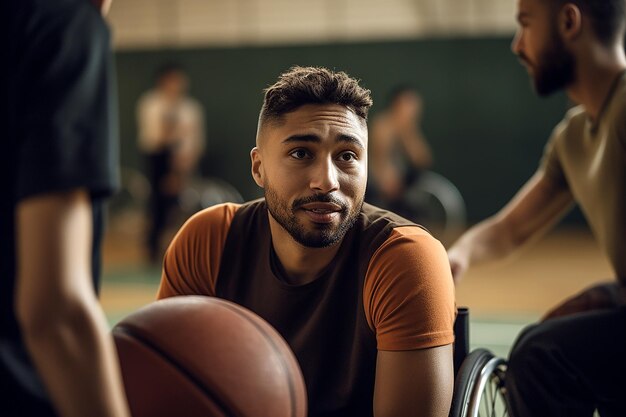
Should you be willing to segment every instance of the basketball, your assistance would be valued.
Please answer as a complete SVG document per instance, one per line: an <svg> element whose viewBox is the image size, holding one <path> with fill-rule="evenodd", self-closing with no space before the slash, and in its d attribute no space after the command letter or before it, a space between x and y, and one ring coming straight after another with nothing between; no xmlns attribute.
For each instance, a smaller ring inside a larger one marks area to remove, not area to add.
<svg viewBox="0 0 626 417"><path fill-rule="evenodd" d="M300 369L295 357L287 344L277 331L261 318L245 308L221 299L201 296L183 296L157 301L142 308L118 323L112 331L118 352L127 396L133 417L186 416L220 417L224 416L257 417L300 417L306 415L306 389Z"/></svg>

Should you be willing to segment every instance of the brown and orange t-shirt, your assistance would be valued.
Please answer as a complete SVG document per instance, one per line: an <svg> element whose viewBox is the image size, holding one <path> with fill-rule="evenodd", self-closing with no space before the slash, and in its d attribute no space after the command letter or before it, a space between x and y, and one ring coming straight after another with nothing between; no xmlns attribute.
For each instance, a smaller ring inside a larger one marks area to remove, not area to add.
<svg viewBox="0 0 626 417"><path fill-rule="evenodd" d="M373 397L376 356L378 350L413 350L445 345L454 342L453 325L455 317L454 288L446 252L440 243L422 228L389 212L364 204L358 220L344 238L336 256L326 269L312 282L302 285L288 284L272 245L267 209L263 199L242 205L225 204L212 207L196 214L179 231L167 251L158 298L180 295L204 295L225 298L251 309L273 325L287 341L298 359L307 385L310 416L335 415L372 415L371 402L364 399Z"/></svg>

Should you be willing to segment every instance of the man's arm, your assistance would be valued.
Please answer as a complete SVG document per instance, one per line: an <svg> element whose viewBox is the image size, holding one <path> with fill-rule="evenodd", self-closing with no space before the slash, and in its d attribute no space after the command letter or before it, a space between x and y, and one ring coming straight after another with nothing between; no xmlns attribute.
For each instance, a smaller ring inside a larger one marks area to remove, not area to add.
<svg viewBox="0 0 626 417"><path fill-rule="evenodd" d="M378 352L373 409L376 417L401 416L413 416L443 417L448 415L453 387L453 362L452 347L455 312L454 301L454 287L445 250L442 245L425 231L417 227L400 227L393 230L389 237L372 257L364 290L364 302L371 325L376 334Z"/></svg>
<svg viewBox="0 0 626 417"><path fill-rule="evenodd" d="M472 264L505 258L533 238L538 237L556 223L571 206L573 202L573 198L569 190L558 185L545 175L544 171L540 170L528 181L511 201L495 215L474 226L461 236L457 242L449 249L448 254L455 282L456 284Z"/></svg>
<svg viewBox="0 0 626 417"><path fill-rule="evenodd" d="M452 344L438 347L408 351L379 351L377 358L376 379L374 397L374 417L448 417L452 397L454 381L453 368L453 353Z"/></svg>
<svg viewBox="0 0 626 417"><path fill-rule="evenodd" d="M27 347L59 414L65 416L99 416L122 417L130 415L127 405L114 346L102 311L99 306L92 286L91 267L92 233L92 216L90 199L84 190L43 195L23 200L17 207L18 272L17 281L17 315Z"/></svg>

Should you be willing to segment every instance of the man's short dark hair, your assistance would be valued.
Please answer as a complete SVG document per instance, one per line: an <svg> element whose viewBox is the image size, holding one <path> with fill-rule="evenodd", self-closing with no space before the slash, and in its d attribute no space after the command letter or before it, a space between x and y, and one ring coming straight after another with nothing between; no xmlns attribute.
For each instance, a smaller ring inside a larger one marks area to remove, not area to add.
<svg viewBox="0 0 626 417"><path fill-rule="evenodd" d="M626 27L626 0L548 0L552 5L555 12L561 8L565 4L570 3L579 7L581 13L591 19L592 27L596 36L601 43L607 46L611 45L617 41L622 41Z"/></svg>
<svg viewBox="0 0 626 417"><path fill-rule="evenodd" d="M265 89L264 101L260 116L260 123L279 120L284 114L294 111L305 104L335 104L342 105L350 109L365 121L367 121L368 112L372 102L370 91L360 86L358 80L352 78L344 72L335 72L325 68L313 67L303 67L295 66L280 75L276 83Z"/></svg>

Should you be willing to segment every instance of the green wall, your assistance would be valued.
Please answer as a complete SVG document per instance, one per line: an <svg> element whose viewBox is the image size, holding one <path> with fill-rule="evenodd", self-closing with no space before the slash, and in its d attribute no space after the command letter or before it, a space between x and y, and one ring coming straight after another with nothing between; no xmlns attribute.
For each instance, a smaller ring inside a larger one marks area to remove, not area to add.
<svg viewBox="0 0 626 417"><path fill-rule="evenodd" d="M435 156L435 170L447 177L458 186L466 200L470 220L475 221L491 214L501 207L535 170L548 136L565 111L568 102L563 94L546 99L537 98L530 87L527 74L509 50L510 38L482 39L439 39L415 41L273 47L211 48L162 51L126 51L117 53L122 144L122 163L129 166L142 167L136 146L135 104L140 94L151 86L153 71L164 61L178 61L186 67L192 80L191 94L201 101L205 107L208 138L207 154L202 163L202 173L223 178L237 187L247 199L261 195L249 175L249 151L254 143L257 116L262 100L262 89L273 82L279 73L293 65L316 65L342 70L362 80L363 85L372 90L375 103L372 112L377 112L389 90L397 83L411 83L421 91L425 104L423 128Z"/></svg>

